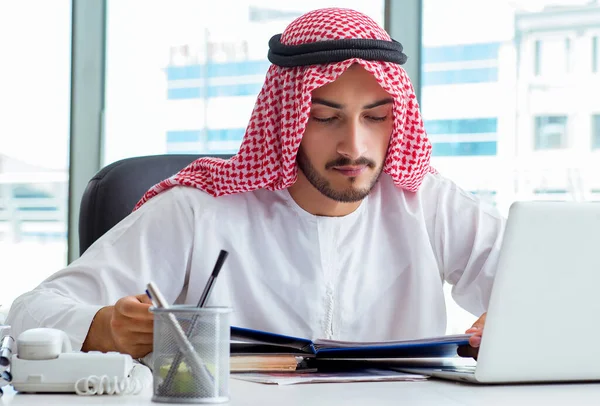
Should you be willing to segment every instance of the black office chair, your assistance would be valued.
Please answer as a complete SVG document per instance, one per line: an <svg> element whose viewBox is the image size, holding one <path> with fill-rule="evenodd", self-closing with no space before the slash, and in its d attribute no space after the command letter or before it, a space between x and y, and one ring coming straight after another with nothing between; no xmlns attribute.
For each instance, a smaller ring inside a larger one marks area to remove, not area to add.
<svg viewBox="0 0 600 406"><path fill-rule="evenodd" d="M80 207L79 224L79 241L80 255L84 253L90 245L120 221L132 212L135 205L148 189L157 183L171 176L199 157L210 156L228 159L232 155L193 155L165 155L143 156L124 159L113 163L100 170L89 182L83 195Z"/></svg>

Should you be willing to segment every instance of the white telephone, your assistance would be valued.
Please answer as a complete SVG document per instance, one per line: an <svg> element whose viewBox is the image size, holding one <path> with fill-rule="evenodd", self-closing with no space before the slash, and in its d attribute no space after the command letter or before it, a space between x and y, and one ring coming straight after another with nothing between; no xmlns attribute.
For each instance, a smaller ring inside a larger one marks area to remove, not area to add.
<svg viewBox="0 0 600 406"><path fill-rule="evenodd" d="M11 357L10 373L12 377L11 383L15 390L22 392L73 392L79 395L126 394L137 394L151 383L152 375L149 369L143 365L135 363L130 355L113 352L106 353L96 352L73 352L69 339L64 331L48 328L36 328L22 332L17 339L17 351Z"/></svg>

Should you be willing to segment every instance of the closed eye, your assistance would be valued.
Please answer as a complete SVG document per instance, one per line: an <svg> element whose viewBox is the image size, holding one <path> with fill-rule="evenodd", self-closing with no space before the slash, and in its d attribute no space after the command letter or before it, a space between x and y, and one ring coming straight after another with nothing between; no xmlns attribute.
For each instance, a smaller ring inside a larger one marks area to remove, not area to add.
<svg viewBox="0 0 600 406"><path fill-rule="evenodd" d="M312 118L316 121L318 122L325 123L329 123L337 119L337 117L333 116L335 117L321 118L313 116Z"/></svg>
<svg viewBox="0 0 600 406"><path fill-rule="evenodd" d="M387 119L387 115L385 116L367 116L367 118L373 121L385 121Z"/></svg>

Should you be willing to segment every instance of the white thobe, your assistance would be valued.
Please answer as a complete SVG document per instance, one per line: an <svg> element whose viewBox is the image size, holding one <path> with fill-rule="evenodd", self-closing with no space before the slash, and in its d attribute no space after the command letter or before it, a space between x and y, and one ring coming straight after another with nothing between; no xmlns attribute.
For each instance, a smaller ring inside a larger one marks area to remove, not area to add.
<svg viewBox="0 0 600 406"><path fill-rule="evenodd" d="M143 293L148 282L154 281L170 303L196 305L221 248L230 252L214 287L208 306L232 306L231 325L308 338L372 341L415 338L442 335L446 329L446 313L443 281L451 283L453 297L460 306L477 316L486 311L496 267L505 221L495 208L482 202L439 174L428 174L418 192L406 192L394 186L390 177L384 173L371 193L353 213L342 217L314 216L295 204L287 189L279 191L260 190L215 198L195 188L176 187L158 195L123 220L98 240L78 259L14 301L7 321L16 333L39 326L62 329L70 337L74 349L80 349L95 314L102 306L113 304L121 297Z"/></svg>

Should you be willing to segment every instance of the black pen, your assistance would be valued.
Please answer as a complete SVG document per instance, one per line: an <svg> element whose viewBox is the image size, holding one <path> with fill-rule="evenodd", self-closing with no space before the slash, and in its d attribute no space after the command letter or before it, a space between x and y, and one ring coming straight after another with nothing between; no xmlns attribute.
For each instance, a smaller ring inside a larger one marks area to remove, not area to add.
<svg viewBox="0 0 600 406"><path fill-rule="evenodd" d="M228 255L228 252L224 250L221 250L212 272L207 283L203 292L202 293L197 306L199 308L205 307L206 303L207 302L215 282L224 263Z"/></svg>

